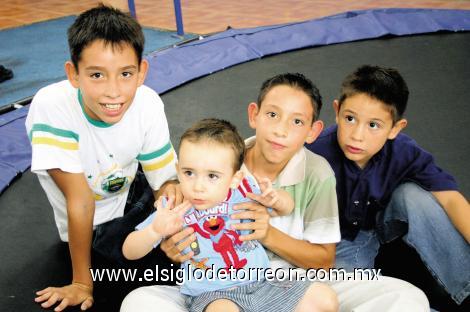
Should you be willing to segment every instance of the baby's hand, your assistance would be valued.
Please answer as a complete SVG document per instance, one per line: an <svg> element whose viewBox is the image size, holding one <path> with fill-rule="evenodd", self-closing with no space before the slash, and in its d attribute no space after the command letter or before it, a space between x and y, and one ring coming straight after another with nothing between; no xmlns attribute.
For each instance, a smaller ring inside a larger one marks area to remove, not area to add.
<svg viewBox="0 0 470 312"><path fill-rule="evenodd" d="M272 187L272 183L270 179L266 178L263 178L259 179L259 185L261 190L261 194L260 195L251 193L248 195L249 198L254 200L266 207L271 207L271 208L276 205L276 204L279 200L279 196L277 190Z"/></svg>
<svg viewBox="0 0 470 312"><path fill-rule="evenodd" d="M185 201L173 208L173 199L169 199L165 208L162 202L163 202L163 197L159 197L158 201L155 204L157 211L154 219L151 225L152 229L157 233L163 236L167 236L171 235L175 233L182 228L183 224L183 217L186 212L192 207L189 201Z"/></svg>

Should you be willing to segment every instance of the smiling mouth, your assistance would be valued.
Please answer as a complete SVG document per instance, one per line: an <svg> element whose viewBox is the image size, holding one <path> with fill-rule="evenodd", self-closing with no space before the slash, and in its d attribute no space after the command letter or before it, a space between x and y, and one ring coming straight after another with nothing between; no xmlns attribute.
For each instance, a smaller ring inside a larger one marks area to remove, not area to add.
<svg viewBox="0 0 470 312"><path fill-rule="evenodd" d="M115 104L99 104L107 110L114 111L118 111L123 105L122 103L119 103Z"/></svg>

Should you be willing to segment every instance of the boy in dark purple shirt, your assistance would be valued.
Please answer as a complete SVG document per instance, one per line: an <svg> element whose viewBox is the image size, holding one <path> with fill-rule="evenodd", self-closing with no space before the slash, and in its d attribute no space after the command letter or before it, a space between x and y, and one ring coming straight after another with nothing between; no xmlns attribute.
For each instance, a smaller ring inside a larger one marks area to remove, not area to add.
<svg viewBox="0 0 470 312"><path fill-rule="evenodd" d="M335 171L342 238L336 249L336 266L348 269L373 267L380 244L402 236L405 242L416 250L432 274L457 303L461 303L470 293L470 206L462 194L458 192L454 178L435 165L433 157L417 145L415 141L400 132L408 122L403 117L409 94L406 83L398 72L393 69L364 65L346 77L342 85L340 99L334 101L337 125L327 128L314 143L307 145L308 149L326 158Z"/></svg>

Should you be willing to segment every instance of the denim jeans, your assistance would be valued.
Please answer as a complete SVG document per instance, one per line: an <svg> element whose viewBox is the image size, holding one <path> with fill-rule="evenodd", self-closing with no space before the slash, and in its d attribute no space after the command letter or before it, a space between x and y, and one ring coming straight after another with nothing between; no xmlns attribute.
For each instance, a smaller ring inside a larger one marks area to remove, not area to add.
<svg viewBox="0 0 470 312"><path fill-rule="evenodd" d="M337 245L336 264L338 268L342 267L349 271L355 268L373 268L375 258L381 243L389 242L400 237L411 247L415 249L422 261L435 279L451 296L456 303L460 304L470 293L470 246L453 225L445 212L431 193L424 190L414 183L406 183L401 185L394 191L390 202L384 211L378 214L376 230L360 232L354 241L343 240Z"/></svg>

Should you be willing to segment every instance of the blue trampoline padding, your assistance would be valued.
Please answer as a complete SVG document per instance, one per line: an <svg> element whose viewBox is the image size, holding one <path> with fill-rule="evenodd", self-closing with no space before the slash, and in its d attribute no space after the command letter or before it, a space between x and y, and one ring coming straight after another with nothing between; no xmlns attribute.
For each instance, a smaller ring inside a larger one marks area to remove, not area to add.
<svg viewBox="0 0 470 312"><path fill-rule="evenodd" d="M66 32L75 20L77 16L70 16L10 29L0 31L0 64L14 71L14 78L0 84L0 107L33 95L41 88L52 83L65 79L64 63L70 58ZM144 54L178 43L181 39L175 36L176 32L147 28L143 28L144 35L146 40ZM188 39L194 37L191 33L184 37Z"/></svg>
<svg viewBox="0 0 470 312"><path fill-rule="evenodd" d="M409 9L376 9L348 12L323 18L296 23L246 29L232 29L204 39L174 48L149 54L147 58L150 64L150 69L145 84L160 93L164 92L191 80L223 69L238 64L265 56L302 48L381 37L387 35L394 35L398 36L443 31L470 31L470 10Z"/></svg>
<svg viewBox="0 0 470 312"><path fill-rule="evenodd" d="M25 124L25 120L28 110L29 109L25 107L4 115L0 115L0 194L18 174L25 171L31 165L31 148L29 140L26 134Z"/></svg>
<svg viewBox="0 0 470 312"><path fill-rule="evenodd" d="M379 9L348 12L319 19L297 23L237 30L232 29L198 41L169 49L152 53L147 56L150 64L150 69L145 83L158 92L162 93L191 80L223 69L231 66L265 56L302 48L380 37L386 35L406 35L445 31L470 31L470 10L403 9ZM19 172L26 170L30 166L31 148L25 130L24 123L27 107L0 116L0 193Z"/></svg>

